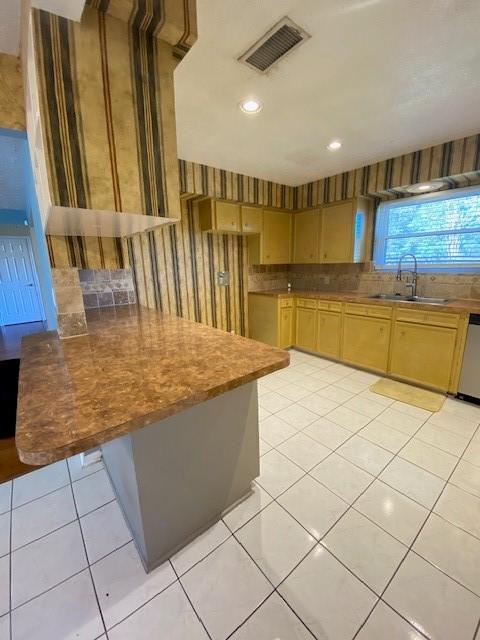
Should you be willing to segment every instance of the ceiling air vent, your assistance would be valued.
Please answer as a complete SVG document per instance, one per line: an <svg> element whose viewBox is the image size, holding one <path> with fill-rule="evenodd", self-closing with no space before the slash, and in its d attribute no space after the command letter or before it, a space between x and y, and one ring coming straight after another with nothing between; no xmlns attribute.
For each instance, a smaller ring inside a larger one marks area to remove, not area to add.
<svg viewBox="0 0 480 640"><path fill-rule="evenodd" d="M237 59L262 73L266 72L277 62L291 52L310 37L304 30L297 25L289 17L284 17L271 29L241 56Z"/></svg>

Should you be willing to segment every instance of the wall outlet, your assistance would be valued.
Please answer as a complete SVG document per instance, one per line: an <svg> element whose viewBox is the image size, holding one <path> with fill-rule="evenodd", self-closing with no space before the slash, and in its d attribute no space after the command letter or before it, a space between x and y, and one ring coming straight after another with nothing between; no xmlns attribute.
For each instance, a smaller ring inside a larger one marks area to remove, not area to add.
<svg viewBox="0 0 480 640"><path fill-rule="evenodd" d="M85 467L100 462L102 459L102 453L100 449L94 449L80 454L81 467Z"/></svg>
<svg viewBox="0 0 480 640"><path fill-rule="evenodd" d="M220 286L229 286L230 282L230 272L228 271L221 271L217 272L217 284Z"/></svg>

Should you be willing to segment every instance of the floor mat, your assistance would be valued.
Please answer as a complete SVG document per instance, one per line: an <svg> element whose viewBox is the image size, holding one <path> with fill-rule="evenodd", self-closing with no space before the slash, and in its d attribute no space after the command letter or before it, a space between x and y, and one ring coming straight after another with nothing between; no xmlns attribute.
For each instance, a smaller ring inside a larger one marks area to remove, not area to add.
<svg viewBox="0 0 480 640"><path fill-rule="evenodd" d="M381 379L370 387L370 391L432 412L436 412L441 409L446 398L444 395L416 387L411 385L388 379Z"/></svg>

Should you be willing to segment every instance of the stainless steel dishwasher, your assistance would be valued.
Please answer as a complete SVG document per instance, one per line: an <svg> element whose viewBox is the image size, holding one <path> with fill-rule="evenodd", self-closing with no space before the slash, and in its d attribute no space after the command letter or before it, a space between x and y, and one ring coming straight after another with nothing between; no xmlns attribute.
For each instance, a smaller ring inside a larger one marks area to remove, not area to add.
<svg viewBox="0 0 480 640"><path fill-rule="evenodd" d="M461 373L460 377L459 390L457 397L461 399L480 404L480 315L471 313L469 321L468 331Z"/></svg>

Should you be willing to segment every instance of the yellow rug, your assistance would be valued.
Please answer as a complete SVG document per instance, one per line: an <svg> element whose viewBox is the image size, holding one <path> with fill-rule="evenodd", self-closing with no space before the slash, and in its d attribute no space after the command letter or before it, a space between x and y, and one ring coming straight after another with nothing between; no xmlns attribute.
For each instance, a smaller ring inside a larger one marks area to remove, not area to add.
<svg viewBox="0 0 480 640"><path fill-rule="evenodd" d="M441 409L446 398L441 394L426 390L407 384L388 379L381 379L375 383L370 387L370 391L432 412L436 412Z"/></svg>

